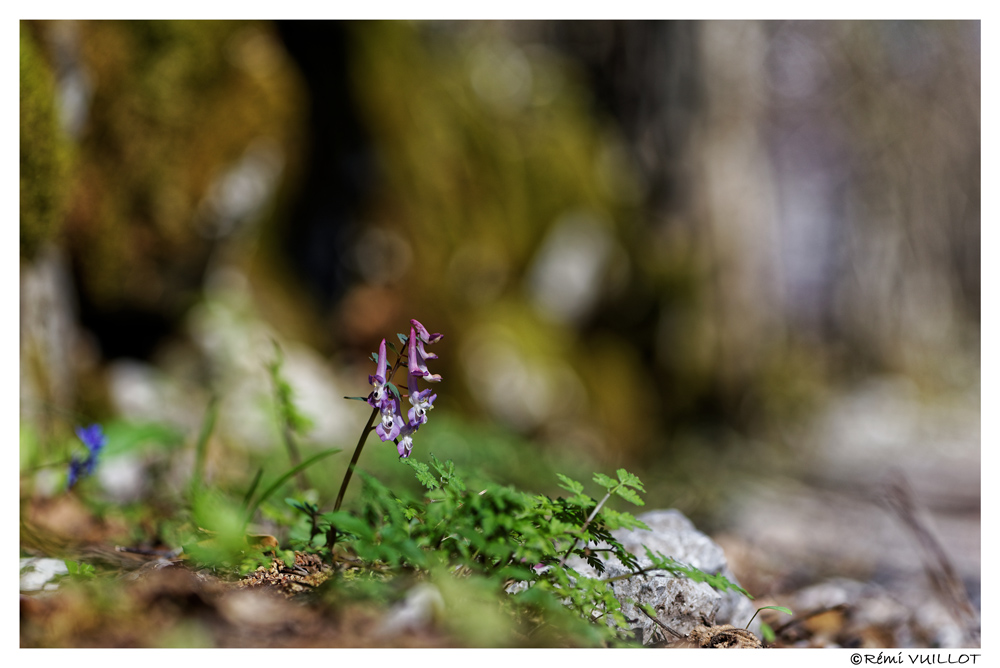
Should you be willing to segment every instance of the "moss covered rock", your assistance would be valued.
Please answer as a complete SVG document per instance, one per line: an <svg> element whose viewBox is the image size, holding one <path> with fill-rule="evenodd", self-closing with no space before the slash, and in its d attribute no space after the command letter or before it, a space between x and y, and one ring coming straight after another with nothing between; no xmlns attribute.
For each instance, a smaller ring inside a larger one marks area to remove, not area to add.
<svg viewBox="0 0 1000 668"><path fill-rule="evenodd" d="M70 147L59 123L56 100L55 81L51 68L42 56L35 39L26 26L22 23L20 35L20 253L22 258L32 259L42 244L58 231L64 214L69 189Z"/></svg>

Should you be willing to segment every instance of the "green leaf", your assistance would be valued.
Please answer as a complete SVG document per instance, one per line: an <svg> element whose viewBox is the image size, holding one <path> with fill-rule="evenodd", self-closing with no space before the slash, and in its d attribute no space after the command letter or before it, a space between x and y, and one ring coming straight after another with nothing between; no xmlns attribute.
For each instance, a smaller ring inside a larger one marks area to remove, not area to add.
<svg viewBox="0 0 1000 668"><path fill-rule="evenodd" d="M762 606L757 610L763 610L767 609L774 610L785 613L789 615L794 615L794 611L789 608L782 606Z"/></svg>
<svg viewBox="0 0 1000 668"><path fill-rule="evenodd" d="M183 445L185 437L181 432L171 427L156 423L137 423L122 421L113 421L104 425L104 433L106 437L106 444L101 453L101 458L112 458L124 453L136 450L141 451L149 449L167 449Z"/></svg>
<svg viewBox="0 0 1000 668"><path fill-rule="evenodd" d="M368 397L364 396L355 396L349 397L345 396L344 399L351 400L357 400L367 402Z"/></svg>
<svg viewBox="0 0 1000 668"><path fill-rule="evenodd" d="M576 494L581 494L584 492L584 488L583 484L568 477L562 474L558 473L556 474L563 483L559 485L561 488Z"/></svg>
<svg viewBox="0 0 1000 668"><path fill-rule="evenodd" d="M307 502L299 502L298 500L291 498L285 498L284 501L289 505L307 515L310 516L317 514L319 509L317 505Z"/></svg>
<svg viewBox="0 0 1000 668"><path fill-rule="evenodd" d="M594 473L593 481L608 490L620 484L608 476L601 473Z"/></svg>
<svg viewBox="0 0 1000 668"><path fill-rule="evenodd" d="M439 483L430 471L427 465L412 458L407 458L403 460L413 470L415 475L420 483L427 489L436 489L440 487Z"/></svg>
<svg viewBox="0 0 1000 668"><path fill-rule="evenodd" d="M371 541L374 537L375 533L372 526L367 520L351 515L345 511L341 510L336 512L324 514L322 517L338 530L338 531L355 535L359 539L365 541Z"/></svg>
<svg viewBox="0 0 1000 668"><path fill-rule="evenodd" d="M189 487L189 495L192 499L194 495L201 487L207 452L208 441L214 428L217 415L218 401L214 395L209 401L195 448L195 463Z"/></svg>
<svg viewBox="0 0 1000 668"><path fill-rule="evenodd" d="M620 497L636 505L641 506L645 505L644 501L641 499L635 491L626 487L619 487L615 489L615 493Z"/></svg>
<svg viewBox="0 0 1000 668"><path fill-rule="evenodd" d="M69 560L64 560L69 575L81 578L90 578L95 576L96 572L95 567L91 564Z"/></svg>
<svg viewBox="0 0 1000 668"><path fill-rule="evenodd" d="M397 387L390 380L386 385L394 395L396 398L396 400L401 402L401 396L399 391Z"/></svg>
<svg viewBox="0 0 1000 668"><path fill-rule="evenodd" d="M766 623L762 621L760 624L760 628L764 641L769 643L775 640L776 636L772 628Z"/></svg>
<svg viewBox="0 0 1000 668"><path fill-rule="evenodd" d="M601 509L600 514L606 525L608 530L627 529L637 529L650 530L647 525L630 514L625 512L619 512L605 507Z"/></svg>
<svg viewBox="0 0 1000 668"><path fill-rule="evenodd" d="M402 346L406 347L408 343L408 336L401 333L397 333L397 336Z"/></svg>
<svg viewBox="0 0 1000 668"><path fill-rule="evenodd" d="M371 353L371 360L377 363L379 362L379 358L377 353Z"/></svg>
<svg viewBox="0 0 1000 668"><path fill-rule="evenodd" d="M657 618L657 614L655 610L651 604L647 603L640 603L637 605L651 617Z"/></svg>
<svg viewBox="0 0 1000 668"><path fill-rule="evenodd" d="M249 523L258 507L285 482L300 471L310 466L321 459L341 451L339 448L332 448L321 452L313 456L294 467L289 470L275 481L270 487L266 489L253 505L249 508L245 518L244 524Z"/></svg>
<svg viewBox="0 0 1000 668"><path fill-rule="evenodd" d="M661 552L653 553L648 547L644 546L646 556L653 564L654 568L666 570L675 575L682 575L697 582L705 582L718 591L732 590L737 591L752 600L754 597L742 587L733 583L721 574L713 574L707 573L695 567L684 564L670 557L666 557Z"/></svg>
<svg viewBox="0 0 1000 668"><path fill-rule="evenodd" d="M391 341L387 341L387 347L394 353L399 357L399 353L392 342Z"/></svg>
<svg viewBox="0 0 1000 668"><path fill-rule="evenodd" d="M761 610L770 609L786 613L787 614L792 615L794 614L792 610L786 607L780 606L763 606L758 608L748 622L745 628L749 628L749 625ZM767 625L762 622L762 628ZM772 636L771 640L773 640L773 631Z"/></svg>
<svg viewBox="0 0 1000 668"><path fill-rule="evenodd" d="M262 476L263 468L259 468L248 489L245 495L241 507L246 508L258 486Z"/></svg>
<svg viewBox="0 0 1000 668"><path fill-rule="evenodd" d="M646 492L641 481L638 477L628 472L623 468L616 471L619 480L624 484L637 489L643 492Z"/></svg>

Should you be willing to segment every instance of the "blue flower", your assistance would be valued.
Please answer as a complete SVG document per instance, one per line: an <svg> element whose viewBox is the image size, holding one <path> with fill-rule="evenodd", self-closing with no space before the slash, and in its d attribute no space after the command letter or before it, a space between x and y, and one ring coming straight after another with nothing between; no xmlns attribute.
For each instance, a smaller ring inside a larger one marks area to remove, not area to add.
<svg viewBox="0 0 1000 668"><path fill-rule="evenodd" d="M98 456L106 443L106 438L99 424L93 424L88 427L79 427L75 429L77 435L86 447L88 452L85 460L81 460L77 455L72 455L68 475L68 488L72 488L82 477L92 475L97 465Z"/></svg>
<svg viewBox="0 0 1000 668"><path fill-rule="evenodd" d="M73 455L71 459L68 476L67 488L70 489L75 486L76 483L83 473L85 475L84 466L85 462L80 460L77 455Z"/></svg>
<svg viewBox="0 0 1000 668"><path fill-rule="evenodd" d="M96 457L104 446L106 442L106 439L99 424L93 424L87 428L79 427L76 428L77 435L86 446L92 456Z"/></svg>

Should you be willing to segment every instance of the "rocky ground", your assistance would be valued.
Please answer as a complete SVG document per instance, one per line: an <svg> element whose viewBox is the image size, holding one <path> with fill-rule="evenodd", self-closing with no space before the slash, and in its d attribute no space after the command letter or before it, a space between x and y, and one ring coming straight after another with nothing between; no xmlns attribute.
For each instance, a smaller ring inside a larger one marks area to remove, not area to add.
<svg viewBox="0 0 1000 668"><path fill-rule="evenodd" d="M644 545L712 573L723 573L758 596L754 602L732 592L722 595L707 585L654 574L614 584L637 640L650 647L757 647L765 624L776 634L761 644L772 647L979 647L981 566L979 392L946 403L923 404L906 382L873 383L841 398L818 418L797 462L774 466L773 477L749 482L728 514L727 530L709 538L677 511L651 511L640 516L654 531L623 532L618 538L637 555ZM408 582L392 604L376 605L332 601L322 592L329 577L347 577L355 566L348 560L333 566L300 552L291 566L278 561L235 582L189 568L177 552L129 552L101 540L122 528L96 523L70 495L32 504L22 514L22 548L39 557L21 560L21 647L454 647L489 642L465 636L450 621L442 593L428 583ZM111 568L97 578L106 588L65 581L57 588L50 579L67 569L61 559L43 558L58 554ZM791 607L792 617L766 609L743 631L758 605ZM50 538L70 529L87 542L72 545ZM629 601L650 604L657 614L655 619ZM531 647L533 639L514 635L511 644ZM620 573L610 563L606 577Z"/></svg>

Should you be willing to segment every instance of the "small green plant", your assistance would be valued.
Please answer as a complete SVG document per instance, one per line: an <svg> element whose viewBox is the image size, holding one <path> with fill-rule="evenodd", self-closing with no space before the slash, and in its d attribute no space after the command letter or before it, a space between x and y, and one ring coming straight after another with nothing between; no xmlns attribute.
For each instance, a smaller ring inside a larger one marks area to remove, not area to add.
<svg viewBox="0 0 1000 668"><path fill-rule="evenodd" d="M298 438L312 428L312 421L301 412L294 401L294 393L291 386L282 374L283 356L281 349L276 341L272 341L275 354L273 361L267 367L272 383L274 394L274 399L282 440L288 452L292 465L297 467L301 462L301 456L298 445ZM309 486L305 468L301 468L296 471L304 488Z"/></svg>
<svg viewBox="0 0 1000 668"><path fill-rule="evenodd" d="M74 578L87 579L93 579L96 575L96 568L91 564L69 560L64 560L69 576Z"/></svg>
<svg viewBox="0 0 1000 668"><path fill-rule="evenodd" d="M185 552L199 565L235 569L242 575L269 561L272 554L290 564L294 562L294 552L256 544L247 537L248 526L265 503L294 478L298 482L300 494L311 488L304 472L310 467L329 456L340 452L340 448L329 448L316 453L303 460L297 442L311 427L311 422L294 403L294 392L282 373L283 357L280 347L274 342L275 358L266 365L274 389L273 400L277 415L280 434L292 466L270 481L264 481L264 468L259 468L239 503L219 491L205 488L203 480L209 440L217 417L217 400L213 397L209 402L195 448L195 466L189 487L190 521L181 533ZM310 505L314 517L318 512L318 507Z"/></svg>
<svg viewBox="0 0 1000 668"><path fill-rule="evenodd" d="M654 570L667 570L678 576L695 578L721 590L746 591L719 575L708 574L659 554L651 554L652 566L641 570L636 559L610 533L616 528L649 528L629 513L610 510L606 504L613 494L639 506L642 502L635 490L644 489L638 477L620 468L615 479L596 473L593 481L606 491L599 501L584 493L583 484L560 475L563 488L572 493L568 498L532 495L480 479L471 487L451 461L441 462L432 456L430 465L411 459L407 461L427 492L423 503L394 494L372 477L363 474L362 507L359 513L340 511L320 515L320 524L335 525L344 535L344 545L373 573L431 572L436 565L445 564L452 575L478 578L493 587L499 604L516 620L571 629L597 643L625 643L628 626L611 586L612 581ZM626 575L608 579L586 578L568 564L571 555L581 559L603 574L606 560L613 556L631 571Z"/></svg>
<svg viewBox="0 0 1000 668"><path fill-rule="evenodd" d="M317 504L291 499L285 501L301 514L297 543L317 548L324 543L333 559L347 559L355 566L338 586L352 586L405 576L461 578L479 591L492 590L497 606L519 628L544 635L544 630L569 633L592 644L619 644L627 642L629 627L612 587L612 582L658 569L706 583L719 590L750 594L721 575L707 573L661 554L645 551L651 565L641 569L638 560L611 533L617 529L649 528L628 512L613 510L608 503L613 497L641 507L644 487L638 476L618 468L615 478L597 472L592 480L601 490L600 499L587 495L584 484L558 473L564 496L533 495L458 471L454 463L431 456L428 464L411 457L414 433L424 424L437 396L418 388L417 379L434 382L442 380L426 368L427 359L436 359L423 347L440 339L441 334L430 334L416 319L411 321L410 335L397 334L405 355L384 339L372 359L378 367L368 379L374 390L366 397L345 397L368 402L373 410L357 444L332 512L320 512ZM413 499L389 489L372 476L358 471L362 484L360 507L349 511L340 508L367 437L374 430L382 441L394 441L400 458L409 466L424 489L424 499ZM612 578L587 578L572 566L580 560L602 575L613 557L629 572ZM407 394L403 395L391 380L402 367L408 368ZM403 416L402 399L407 398L412 408ZM395 361L389 366L388 351L395 353Z"/></svg>
<svg viewBox="0 0 1000 668"><path fill-rule="evenodd" d="M790 615L794 615L794 612L789 608L782 606L763 606L758 608L748 622L745 628L748 629L753 620L762 610L769 609L785 613ZM766 642L773 642L776 636L773 630L769 625L762 621L761 624L761 632L763 637Z"/></svg>

